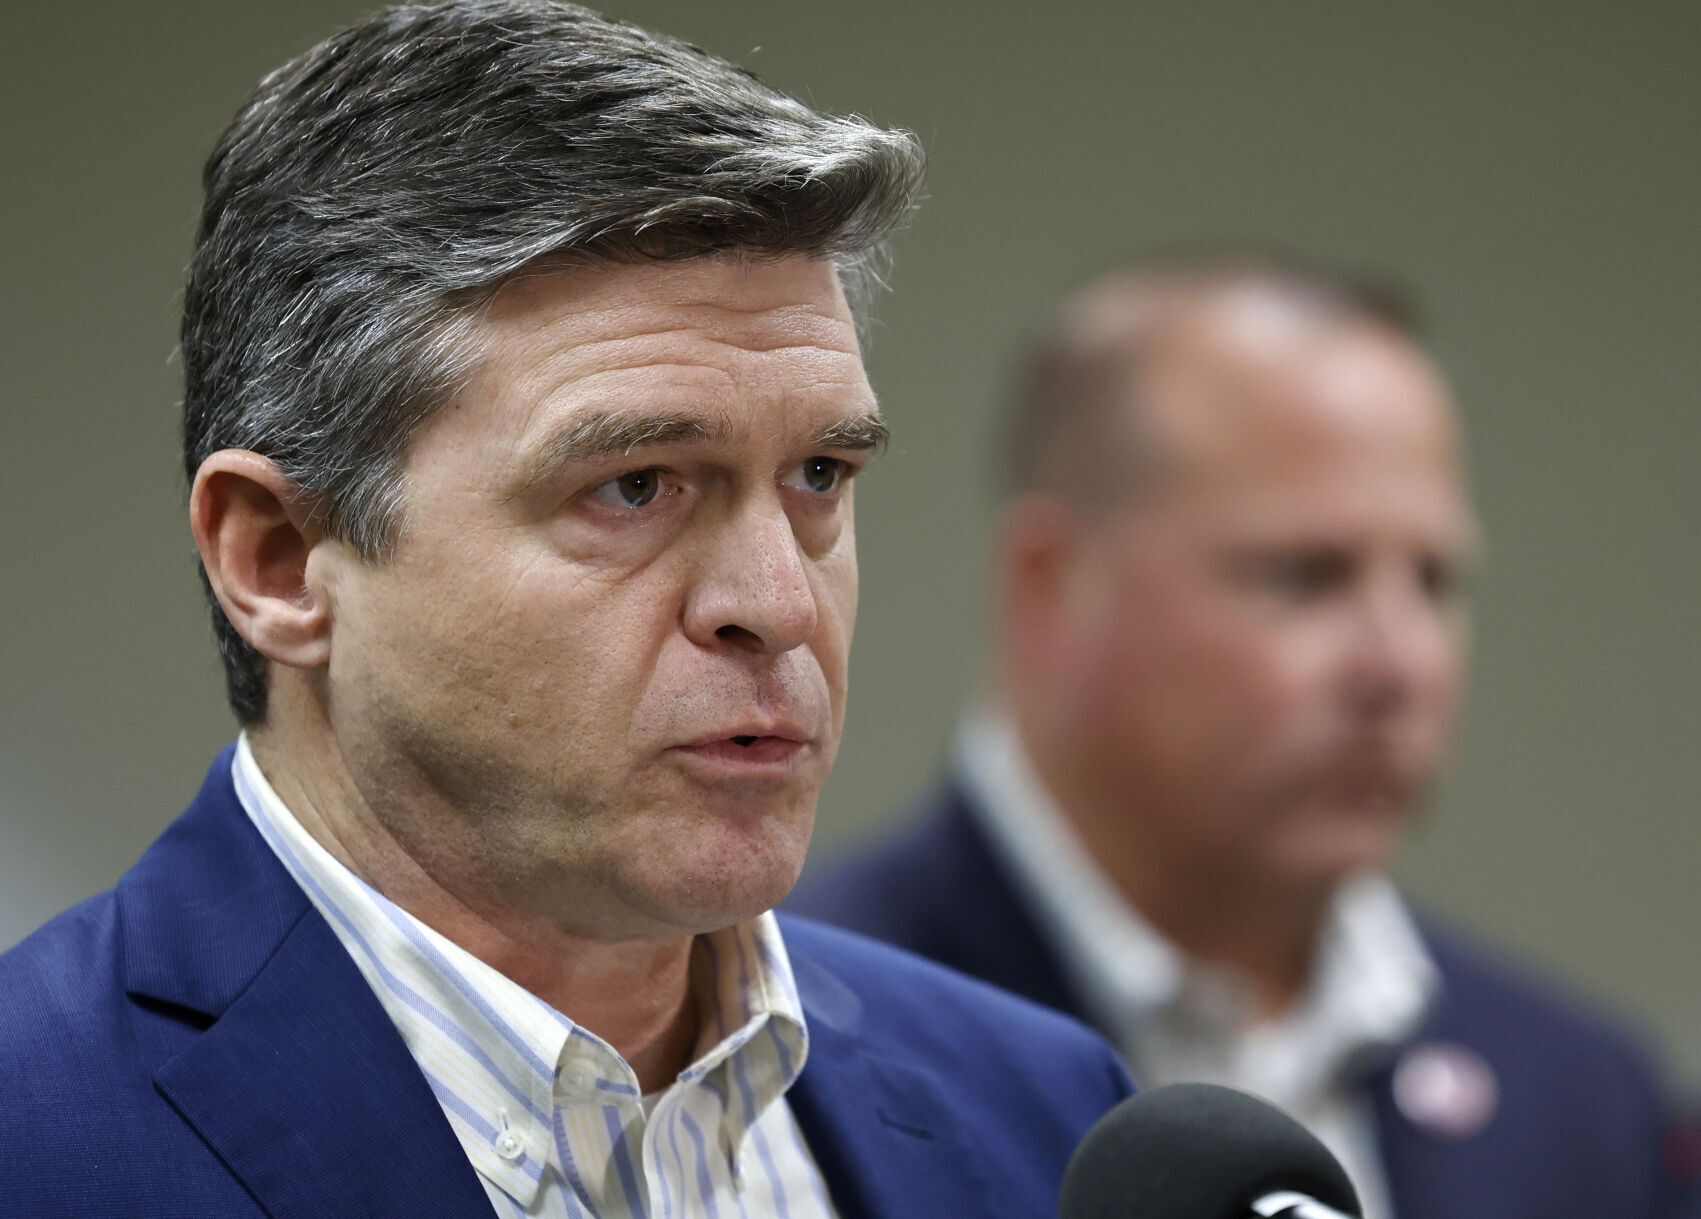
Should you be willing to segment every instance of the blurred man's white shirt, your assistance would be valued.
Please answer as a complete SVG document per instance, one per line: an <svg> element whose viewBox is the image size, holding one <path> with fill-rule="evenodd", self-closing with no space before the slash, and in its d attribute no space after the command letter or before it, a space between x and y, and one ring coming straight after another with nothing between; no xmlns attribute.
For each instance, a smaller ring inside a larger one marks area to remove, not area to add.
<svg viewBox="0 0 1701 1219"><path fill-rule="evenodd" d="M1309 990L1292 1011L1278 1022L1255 1023L1245 987L1221 969L1189 961L1132 908L1090 858L1031 768L1011 723L1000 712L980 708L964 717L954 741L954 771L991 842L1039 920L1081 1002L1127 1057L1137 1081L1146 1087L1185 1081L1214 1082L1253 1093L1278 1105L1308 1126L1339 1158L1359 1192L1366 1219L1387 1219L1391 1212L1367 1094L1353 1085L1367 1064L1384 1058L1418 1029L1440 982L1436 968L1392 883L1379 874L1360 876L1339 889L1320 945Z"/></svg>

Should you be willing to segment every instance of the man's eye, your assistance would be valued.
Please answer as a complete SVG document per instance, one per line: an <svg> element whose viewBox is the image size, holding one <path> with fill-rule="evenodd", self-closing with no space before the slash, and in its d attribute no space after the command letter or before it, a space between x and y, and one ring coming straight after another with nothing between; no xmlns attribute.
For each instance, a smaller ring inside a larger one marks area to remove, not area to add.
<svg viewBox="0 0 1701 1219"><path fill-rule="evenodd" d="M1347 556L1329 551L1311 551L1271 556L1260 564L1259 576L1266 587L1282 596L1296 600L1305 600L1328 593L1344 584L1351 574L1351 561Z"/></svg>
<svg viewBox="0 0 1701 1219"><path fill-rule="evenodd" d="M1446 558L1435 556L1426 556L1417 563L1417 579L1424 595L1437 604L1445 604L1462 600L1464 595L1464 574L1458 564Z"/></svg>
<svg viewBox="0 0 1701 1219"><path fill-rule="evenodd" d="M594 489L592 497L612 507L623 508L638 508L649 505L661 491L661 472L653 467L624 474Z"/></svg>
<svg viewBox="0 0 1701 1219"><path fill-rule="evenodd" d="M789 484L816 494L829 494L838 488L845 475L846 463L842 460L825 457L812 457L802 462L794 478L787 480Z"/></svg>

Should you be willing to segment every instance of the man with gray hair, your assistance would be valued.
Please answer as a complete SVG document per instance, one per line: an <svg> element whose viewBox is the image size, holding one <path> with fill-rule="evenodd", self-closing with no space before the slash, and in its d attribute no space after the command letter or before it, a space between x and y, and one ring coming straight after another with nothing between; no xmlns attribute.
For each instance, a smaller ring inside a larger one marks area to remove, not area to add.
<svg viewBox="0 0 1701 1219"><path fill-rule="evenodd" d="M1006 502L993 560L999 615L996 695L960 725L949 778L903 830L801 886L791 907L891 941L1091 1021L1122 1047L1142 1085L1201 1079L1264 1094L1313 1128L1350 1170L1369 1219L1488 1219L1572 1215L1651 1219L1664 1213L1663 1110L1649 1070L1619 1031L1499 962L1433 918L1415 916L1384 874L1445 757L1462 690L1469 624L1465 585L1477 542L1455 410L1446 384L1393 294L1275 252L1188 248L1105 273L1068 296L1017 394L1009 433Z"/></svg>
<svg viewBox="0 0 1701 1219"><path fill-rule="evenodd" d="M215 762L199 797L114 889L64 914L0 960L0 1207L17 1214L313 1215L1047 1215L1074 1142L1129 1086L1110 1049L1074 1024L881 946L770 913L795 880L841 729L856 583L850 483L886 435L860 360L855 324L888 237L913 204L921 158L910 136L817 114L698 49L547 0L456 0L389 10L324 42L265 79L214 149L184 309L184 449L192 520L240 739Z"/></svg>

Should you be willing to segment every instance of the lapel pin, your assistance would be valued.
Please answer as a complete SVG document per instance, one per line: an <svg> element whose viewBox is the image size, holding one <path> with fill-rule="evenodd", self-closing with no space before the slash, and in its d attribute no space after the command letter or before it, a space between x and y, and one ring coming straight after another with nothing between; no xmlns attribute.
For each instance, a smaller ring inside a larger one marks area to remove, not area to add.
<svg viewBox="0 0 1701 1219"><path fill-rule="evenodd" d="M1498 1106L1498 1083L1493 1069L1481 1055L1463 1045L1447 1042L1427 1042L1410 1049L1398 1060L1393 1077L1393 1094L1398 1109L1413 1125L1435 1137L1457 1141L1474 1137L1490 1123Z"/></svg>

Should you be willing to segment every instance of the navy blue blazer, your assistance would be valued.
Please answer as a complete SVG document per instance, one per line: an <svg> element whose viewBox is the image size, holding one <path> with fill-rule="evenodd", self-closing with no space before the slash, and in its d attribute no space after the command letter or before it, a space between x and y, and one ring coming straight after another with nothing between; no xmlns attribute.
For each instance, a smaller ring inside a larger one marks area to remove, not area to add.
<svg viewBox="0 0 1701 1219"><path fill-rule="evenodd" d="M1660 1092L1642 1058L1622 1034L1424 920L1423 933L1442 977L1439 1000L1414 1045L1465 1046L1489 1065L1498 1085L1498 1106L1486 1127L1471 1137L1454 1137L1420 1128L1403 1114L1393 1095L1394 1060L1368 1067L1363 1081L1373 1102L1383 1163L1399 1219L1579 1219L1584 1216L1642 1219L1666 1216L1672 1199L1660 1152L1668 1124ZM950 784L896 837L807 877L784 907L875 936L1083 1019L1090 1018L969 808L965 792Z"/></svg>
<svg viewBox="0 0 1701 1219"><path fill-rule="evenodd" d="M386 1014L330 928L251 826L232 789L226 750L195 801L112 890L68 911L0 958L0 1214L39 1216L401 1217L490 1215L490 1203L426 1082ZM884 946L803 920L782 921L811 1036L809 1060L789 1099L841 1213L871 1219L981 1215L1026 1219L1053 1216L1060 1175L1080 1135L1131 1088L1111 1048L1078 1024Z"/></svg>

